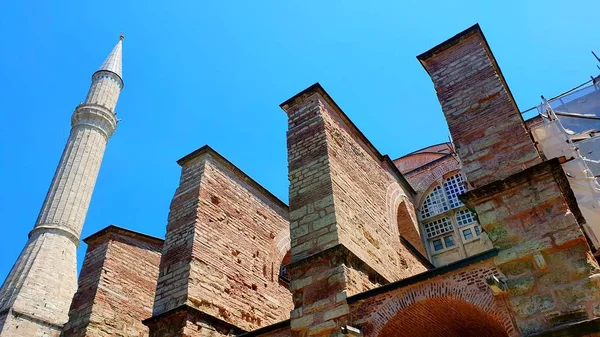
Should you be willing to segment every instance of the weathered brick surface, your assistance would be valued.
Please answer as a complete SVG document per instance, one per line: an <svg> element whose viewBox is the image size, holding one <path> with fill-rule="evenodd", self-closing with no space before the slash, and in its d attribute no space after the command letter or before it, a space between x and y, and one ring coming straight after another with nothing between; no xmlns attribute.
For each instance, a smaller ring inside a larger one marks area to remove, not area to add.
<svg viewBox="0 0 600 337"><path fill-rule="evenodd" d="M457 151L462 161L467 179L475 188L497 180L505 178L541 161L540 157L525 127L523 120L485 39L478 26L474 26L418 57L431 77L447 121Z"/></svg>
<svg viewBox="0 0 600 337"><path fill-rule="evenodd" d="M288 207L211 149L205 147L178 161L182 167L181 181L172 202L153 312L156 316L185 304L215 318L232 324L245 330L252 330L287 319L292 308L292 301L290 291L278 281L279 270L288 246L280 242L289 236ZM151 329L151 336L155 336Z"/></svg>
<svg viewBox="0 0 600 337"><path fill-rule="evenodd" d="M150 317L158 273L158 269L163 241L114 226L110 226L86 239L88 247L79 279L79 286L72 303L68 322L65 326L62 335L66 337L148 336L148 328L142 324L142 320Z"/></svg>
<svg viewBox="0 0 600 337"><path fill-rule="evenodd" d="M517 336L518 332L514 328L510 318L510 313L503 299L494 297L485 283L485 279L493 275L501 276L491 258L423 281L387 291L374 294L358 301L350 298L352 319L349 325L361 327L365 336L443 336L447 337L480 336L486 335L495 336Z"/></svg>
<svg viewBox="0 0 600 337"><path fill-rule="evenodd" d="M0 329L2 329L2 336L12 337L15 336L32 336L55 337L60 337L62 326L58 325L50 324L44 321L28 315L24 315L19 312L12 311L14 312L8 312L0 316Z"/></svg>

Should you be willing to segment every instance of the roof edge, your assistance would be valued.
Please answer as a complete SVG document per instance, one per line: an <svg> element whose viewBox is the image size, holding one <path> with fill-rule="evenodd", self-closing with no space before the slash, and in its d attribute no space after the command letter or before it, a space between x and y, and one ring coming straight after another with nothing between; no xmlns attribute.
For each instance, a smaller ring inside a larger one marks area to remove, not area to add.
<svg viewBox="0 0 600 337"><path fill-rule="evenodd" d="M416 196L416 192L399 170L388 155L382 155L379 151L333 99L321 85L318 81L307 88L298 93L279 105L286 113L290 106L297 104L297 100L314 93L320 94L327 102L331 106L336 110L351 129L355 130L358 137L367 147L382 163L386 163L394 174L409 193Z"/></svg>
<svg viewBox="0 0 600 337"><path fill-rule="evenodd" d="M431 75L425 66L425 61L432 56L445 50L459 43L462 39L467 37L472 34L479 34L483 43L483 47L488 55L493 67L498 75L500 81L505 89L509 99L514 106L522 123L525 123L521 112L502 71L492 51L485 35L480 27L479 23L475 23L475 24L461 32L437 45L425 52L417 56L417 58L427 73ZM530 135L531 140L534 141L532 135Z"/></svg>
<svg viewBox="0 0 600 337"><path fill-rule="evenodd" d="M418 55L417 58L421 63L426 59L430 58L430 57L451 47L459 42L463 38L475 32L479 32L483 37L483 34L479 24L475 22L475 24L444 41L440 43L428 50Z"/></svg>
<svg viewBox="0 0 600 337"><path fill-rule="evenodd" d="M494 248L487 251L480 253L459 261L418 274L396 282L391 283L351 296L347 298L348 304L352 304L370 297L375 296L391 291L412 285L462 268L471 265L488 260L498 255L498 250Z"/></svg>
<svg viewBox="0 0 600 337"><path fill-rule="evenodd" d="M290 325L290 319L289 319L282 321L254 330L247 332L237 336L238 337L250 337L259 336L265 333L271 332L282 328L289 327Z"/></svg>
<svg viewBox="0 0 600 337"><path fill-rule="evenodd" d="M176 161L182 167L188 162L196 158L205 154L209 154L223 165L230 170L244 181L255 188L265 196L285 210L289 210L289 206L263 186L226 158L207 144Z"/></svg>
<svg viewBox="0 0 600 337"><path fill-rule="evenodd" d="M110 233L114 233L126 236L137 239L141 239L145 241L150 241L151 243L163 245L164 239L142 233L121 227L112 224L91 235L81 240L87 244L93 240Z"/></svg>

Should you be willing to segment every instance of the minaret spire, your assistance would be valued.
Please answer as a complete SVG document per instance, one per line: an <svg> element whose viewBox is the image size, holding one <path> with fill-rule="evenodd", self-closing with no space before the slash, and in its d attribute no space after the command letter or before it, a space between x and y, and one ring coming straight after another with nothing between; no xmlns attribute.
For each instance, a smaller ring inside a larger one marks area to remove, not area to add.
<svg viewBox="0 0 600 337"><path fill-rule="evenodd" d="M72 298L77 288L76 267L76 250L97 177L108 140L115 131L117 124L115 109L123 85L122 70L122 47L123 35L117 43L102 65L92 76L92 82L85 102L76 107L71 119L71 131L58 166L35 225L24 248L0 290L0 337L17 336L59 336L63 325L68 321L68 313Z"/></svg>
<svg viewBox="0 0 600 337"><path fill-rule="evenodd" d="M122 79L122 42L125 36L121 33L119 40L109 55L102 64L98 70L99 71L109 71L114 73Z"/></svg>

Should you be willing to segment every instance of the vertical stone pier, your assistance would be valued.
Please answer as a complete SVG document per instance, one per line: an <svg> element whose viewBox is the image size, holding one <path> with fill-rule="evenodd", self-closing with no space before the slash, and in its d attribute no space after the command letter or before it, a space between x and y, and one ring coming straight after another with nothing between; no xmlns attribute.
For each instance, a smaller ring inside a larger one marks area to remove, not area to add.
<svg viewBox="0 0 600 337"><path fill-rule="evenodd" d="M567 324L595 319L600 312L600 269L591 252L581 228L584 221L558 160L542 162L503 76L479 26L475 25L418 57L433 82L468 181L474 189L462 196L463 202L478 214L479 220L499 253L495 260L497 267L507 278L508 299L518 327L524 336L552 328L559 329Z"/></svg>
<svg viewBox="0 0 600 337"><path fill-rule="evenodd" d="M388 157L382 156L341 110L319 84L315 84L280 105L288 114L288 130L287 137L290 189L290 231L292 264L288 266L295 308L291 316L292 336L328 336L340 334L340 327L348 323L349 308L346 298L357 293L408 277L426 270L426 262L414 254L401 242L397 214L403 197L410 201L412 190ZM416 229L405 226L399 226L411 230Z"/></svg>

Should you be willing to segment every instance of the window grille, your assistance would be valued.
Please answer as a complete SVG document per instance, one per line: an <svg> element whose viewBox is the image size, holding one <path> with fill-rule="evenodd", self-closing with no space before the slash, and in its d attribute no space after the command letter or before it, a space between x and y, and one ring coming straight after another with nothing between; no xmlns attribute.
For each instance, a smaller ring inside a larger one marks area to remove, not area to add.
<svg viewBox="0 0 600 337"><path fill-rule="evenodd" d="M431 238L445 233L453 231L452 222L446 217L424 224L425 229L427 238Z"/></svg>
<svg viewBox="0 0 600 337"><path fill-rule="evenodd" d="M449 208L444 196L441 186L436 186L432 191L427 197L423 203L421 211L421 218L423 219L431 217L435 215L449 210Z"/></svg>
<svg viewBox="0 0 600 337"><path fill-rule="evenodd" d="M445 180L444 184L443 184L446 195L451 208L455 208L463 205L463 203L459 200L458 195L465 193L465 187L463 183L463 177L459 174L455 174L457 175L452 176Z"/></svg>
<svg viewBox="0 0 600 337"><path fill-rule="evenodd" d="M473 213L471 211L467 210L461 210L456 213L456 216L457 226L460 227L470 224L475 222L475 217Z"/></svg>

